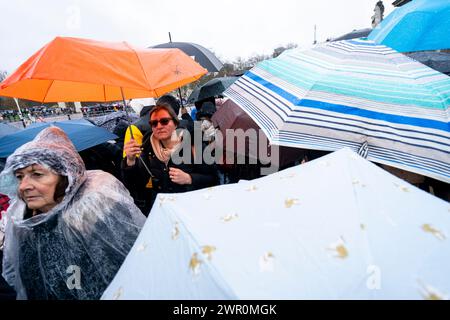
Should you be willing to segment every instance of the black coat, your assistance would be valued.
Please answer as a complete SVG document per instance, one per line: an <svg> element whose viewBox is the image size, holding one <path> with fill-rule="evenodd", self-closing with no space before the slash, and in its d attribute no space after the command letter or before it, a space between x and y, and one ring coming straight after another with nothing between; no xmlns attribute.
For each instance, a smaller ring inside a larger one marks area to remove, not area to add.
<svg viewBox="0 0 450 320"><path fill-rule="evenodd" d="M1 249L0 252L0 301L5 300L15 300L16 298L16 294L14 290L9 286L1 275L2 271L2 267L3 253Z"/></svg>
<svg viewBox="0 0 450 320"><path fill-rule="evenodd" d="M171 158L167 165L156 157L150 142L150 138L151 132L144 137L143 150L141 156L154 177L151 180L151 188L147 187L150 179L150 175L145 168L141 160L137 159L134 166L128 167L125 158L122 163L122 169L123 181L129 190L141 190L140 197L136 202L147 216L148 215L157 193L174 193L185 192L213 186L218 184L218 180L217 169L215 165L208 165L203 162L200 164L194 164L194 158L191 147L187 147L183 150L191 150L190 158L192 162L188 163L175 164ZM192 179L192 184L188 185L180 185L172 182L169 176L169 169L170 167L179 169L189 174ZM183 156L182 150L179 156ZM141 198L146 197L146 199Z"/></svg>

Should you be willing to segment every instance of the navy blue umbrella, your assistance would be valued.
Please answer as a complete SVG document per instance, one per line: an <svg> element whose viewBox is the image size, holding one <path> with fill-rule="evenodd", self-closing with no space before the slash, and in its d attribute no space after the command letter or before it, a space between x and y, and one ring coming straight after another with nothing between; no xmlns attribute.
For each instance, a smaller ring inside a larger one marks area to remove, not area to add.
<svg viewBox="0 0 450 320"><path fill-rule="evenodd" d="M2 137L9 134L16 132L21 130L21 129L14 126L8 124L0 123L0 137Z"/></svg>
<svg viewBox="0 0 450 320"><path fill-rule="evenodd" d="M418 52L404 53L409 57L426 65L433 69L445 74L450 75L450 52L445 52L423 51Z"/></svg>
<svg viewBox="0 0 450 320"><path fill-rule="evenodd" d="M17 148L30 141L42 130L50 126L56 126L65 131L65 132L73 143L77 151L81 151L110 140L116 139L118 137L107 130L96 126L85 120L79 120L75 121L68 121L36 123L26 129L13 133L7 135L0 138L0 158L5 158L12 154Z"/></svg>

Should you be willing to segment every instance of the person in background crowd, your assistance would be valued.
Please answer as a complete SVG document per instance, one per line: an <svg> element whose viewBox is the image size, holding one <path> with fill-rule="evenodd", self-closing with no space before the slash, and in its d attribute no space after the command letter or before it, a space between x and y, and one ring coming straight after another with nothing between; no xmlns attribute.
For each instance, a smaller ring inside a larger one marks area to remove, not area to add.
<svg viewBox="0 0 450 320"><path fill-rule="evenodd" d="M210 142L214 140L215 133L215 129L211 120L211 119L213 115L216 111L216 107L212 102L206 101L208 102L203 103L201 109L197 114L197 118L201 121L201 127L203 135L203 140L206 141Z"/></svg>

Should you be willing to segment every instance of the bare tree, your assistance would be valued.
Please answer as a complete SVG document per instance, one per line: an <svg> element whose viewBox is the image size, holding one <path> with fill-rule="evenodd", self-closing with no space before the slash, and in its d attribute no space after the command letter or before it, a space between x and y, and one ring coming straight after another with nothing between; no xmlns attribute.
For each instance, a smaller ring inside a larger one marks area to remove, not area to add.
<svg viewBox="0 0 450 320"><path fill-rule="evenodd" d="M0 71L0 82L4 80L7 76L7 71L1 70Z"/></svg>
<svg viewBox="0 0 450 320"><path fill-rule="evenodd" d="M272 56L274 58L278 57L280 54L286 50L296 48L298 44L290 43L285 46L281 46L274 49Z"/></svg>

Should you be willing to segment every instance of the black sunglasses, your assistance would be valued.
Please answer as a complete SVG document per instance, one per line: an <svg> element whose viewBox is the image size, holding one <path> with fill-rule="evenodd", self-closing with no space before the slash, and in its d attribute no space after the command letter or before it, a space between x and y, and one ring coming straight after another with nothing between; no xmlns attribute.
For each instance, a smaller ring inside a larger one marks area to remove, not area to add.
<svg viewBox="0 0 450 320"><path fill-rule="evenodd" d="M170 118L162 118L159 120L152 120L149 122L152 128L153 127L157 127L158 123L161 123L162 127L163 126L169 125L167 124L172 120L174 119Z"/></svg>

